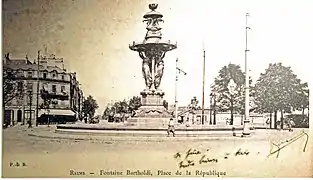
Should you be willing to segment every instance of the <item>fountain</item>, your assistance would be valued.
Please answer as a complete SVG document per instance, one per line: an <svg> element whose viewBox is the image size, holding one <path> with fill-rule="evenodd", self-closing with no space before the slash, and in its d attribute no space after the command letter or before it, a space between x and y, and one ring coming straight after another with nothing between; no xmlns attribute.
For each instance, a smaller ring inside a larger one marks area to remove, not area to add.
<svg viewBox="0 0 313 180"><path fill-rule="evenodd" d="M132 50L138 52L139 56L142 60L142 72L145 82L145 89L140 93L142 97L142 105L137 111L135 116L130 118L124 123L85 124L84 123L76 124L70 124L58 125L56 131L57 133L84 134L102 134L114 136L119 136L123 135L130 136L164 136L166 133L168 122L173 115L167 111L163 104L163 98L165 93L160 89L161 80L163 76L164 68L164 59L166 52L173 50L177 48L177 44L170 41L162 40L161 28L159 23L163 22L162 18L162 14L156 11L158 4L150 4L149 7L150 11L143 16L144 20L142 21L147 23L147 32L143 41L139 42L134 42L128 46ZM232 127L229 126L195 125L189 127L184 124L175 123L176 135L189 137L202 136L227 136L232 136ZM243 127L236 127L237 131Z"/></svg>
<svg viewBox="0 0 313 180"><path fill-rule="evenodd" d="M150 12L146 13L143 17L144 18L143 22L146 22L147 26L147 32L143 41L139 42L134 42L128 47L132 50L138 52L140 57L142 60L142 71L145 82L145 89L140 93L142 97L142 105L136 113L135 117L128 120L129 125L142 126L162 126L172 115L167 111L163 105L163 97L165 93L160 89L161 80L163 76L164 68L164 57L167 52L177 48L176 42L175 44L170 41L162 40L162 36L160 24L163 20L163 15L156 11L158 4L150 4L149 6Z"/></svg>

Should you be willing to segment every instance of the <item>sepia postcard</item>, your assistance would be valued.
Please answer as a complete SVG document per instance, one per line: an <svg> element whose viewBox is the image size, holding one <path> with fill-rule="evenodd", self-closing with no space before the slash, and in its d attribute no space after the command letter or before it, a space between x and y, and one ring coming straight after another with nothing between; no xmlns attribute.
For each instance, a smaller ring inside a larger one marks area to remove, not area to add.
<svg viewBox="0 0 313 180"><path fill-rule="evenodd" d="M172 178L200 177L211 178L245 177L252 178L298 178L313 177L313 143L310 101L312 48L313 37L312 12L313 3L309 1L229 0L197 0L191 1L163 0L2 0L2 7L2 125L2 178L9 178Z"/></svg>

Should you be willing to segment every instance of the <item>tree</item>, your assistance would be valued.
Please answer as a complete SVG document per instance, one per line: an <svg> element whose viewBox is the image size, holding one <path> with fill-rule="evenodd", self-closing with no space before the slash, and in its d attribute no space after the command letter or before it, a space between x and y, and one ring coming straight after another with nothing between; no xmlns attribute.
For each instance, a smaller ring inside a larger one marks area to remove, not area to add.
<svg viewBox="0 0 313 180"><path fill-rule="evenodd" d="M102 118L102 119L106 119L104 120L108 119L111 113L111 108L108 106L107 106L103 113Z"/></svg>
<svg viewBox="0 0 313 180"><path fill-rule="evenodd" d="M238 113L243 114L244 110L244 106L245 82L245 75L242 71L239 65L232 64L228 64L228 66L225 66L219 71L219 75L215 78L214 83L212 87L212 91L216 96L216 107L218 111L226 112L230 111L231 115L230 120L230 125L233 125L233 114L237 112ZM252 83L251 78L248 82Z"/></svg>
<svg viewBox="0 0 313 180"><path fill-rule="evenodd" d="M191 101L187 108L189 109L196 110L200 109L200 108L199 104L198 106L199 102L196 96L194 96L191 100Z"/></svg>
<svg viewBox="0 0 313 180"><path fill-rule="evenodd" d="M133 117L133 114L134 116L136 109L137 111L142 104L141 103L141 97L137 96L133 96L129 101L129 110Z"/></svg>
<svg viewBox="0 0 313 180"><path fill-rule="evenodd" d="M3 67L3 97L2 101L3 113L3 124L5 124L9 125L11 123L7 121L5 117L5 111L6 105L12 101L14 99L18 100L22 100L24 96L26 93L26 87L23 83L22 79L21 78L23 74L21 73L23 72L16 71L9 68Z"/></svg>
<svg viewBox="0 0 313 180"><path fill-rule="evenodd" d="M264 74L261 74L260 78L258 79L254 89L255 90L254 97L258 112L265 113L274 113L274 128L277 128L277 114L280 110L281 114L281 121L280 119L281 130L283 127L283 113L289 113L293 110L302 107L306 107L305 102L305 84L301 84L301 82L293 72L290 67L286 67L281 64L283 63L276 63L274 64L269 64L269 67L266 69Z"/></svg>
<svg viewBox="0 0 313 180"><path fill-rule="evenodd" d="M302 115L304 118L304 112L307 107L308 109L309 103L309 93L308 84L306 83L301 83L297 88L297 90L295 94L293 95L296 97L292 98L293 102L292 101L293 109L294 110L302 110Z"/></svg>
<svg viewBox="0 0 313 180"><path fill-rule="evenodd" d="M9 102L15 98L22 98L26 91L26 87L23 84L22 80L20 80L20 77L23 75L19 72L8 68L3 67L3 106L4 106Z"/></svg>
<svg viewBox="0 0 313 180"><path fill-rule="evenodd" d="M40 106L40 109L45 109L48 113L49 111L51 102L53 98L50 95L48 91L44 89L44 86L40 91L40 97L42 98L43 102ZM50 123L49 117L48 116L48 126Z"/></svg>
<svg viewBox="0 0 313 180"><path fill-rule="evenodd" d="M82 112L84 113L85 117L93 118L92 117L94 116L95 112L95 110L99 107L95 99L90 95L87 97L88 98L84 100L82 108Z"/></svg>

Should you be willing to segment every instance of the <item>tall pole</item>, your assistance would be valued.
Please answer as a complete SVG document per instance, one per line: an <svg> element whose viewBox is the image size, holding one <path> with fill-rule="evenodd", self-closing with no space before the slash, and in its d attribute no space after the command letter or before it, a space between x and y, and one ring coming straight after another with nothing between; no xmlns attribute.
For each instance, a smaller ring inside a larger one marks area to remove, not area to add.
<svg viewBox="0 0 313 180"><path fill-rule="evenodd" d="M210 97L210 120L209 124L212 125L212 111L213 107L212 103L213 95L211 92Z"/></svg>
<svg viewBox="0 0 313 180"><path fill-rule="evenodd" d="M29 95L29 127L28 125L29 128L32 127L32 121L31 123L32 117L32 95L33 91L31 90L28 91Z"/></svg>
<svg viewBox="0 0 313 180"><path fill-rule="evenodd" d="M177 87L178 83L178 75L179 71L178 66L178 57L176 60L176 70L175 85L175 121L178 122L178 101L177 97L178 85Z"/></svg>
<svg viewBox="0 0 313 180"><path fill-rule="evenodd" d="M178 121L178 100L177 96L178 86L178 76L180 73L181 72L185 75L187 75L187 73L178 67L178 57L176 60L176 71L175 86L175 119L177 123Z"/></svg>
<svg viewBox="0 0 313 180"><path fill-rule="evenodd" d="M36 126L38 126L38 117L39 101L39 74L40 76L39 71L40 73L39 69L40 53L40 51L38 51L37 62L37 84L36 99Z"/></svg>
<svg viewBox="0 0 313 180"><path fill-rule="evenodd" d="M248 29L250 29L250 27L248 27L248 21L249 13L246 13L246 31L245 29L246 34L246 38L245 59L245 115L243 131L243 135L250 135L250 130L249 123L250 125L249 112L249 72L247 58L248 46Z"/></svg>
<svg viewBox="0 0 313 180"><path fill-rule="evenodd" d="M203 76L202 91L202 126L204 123L204 102L205 92L204 94L205 88L205 50L203 46Z"/></svg>

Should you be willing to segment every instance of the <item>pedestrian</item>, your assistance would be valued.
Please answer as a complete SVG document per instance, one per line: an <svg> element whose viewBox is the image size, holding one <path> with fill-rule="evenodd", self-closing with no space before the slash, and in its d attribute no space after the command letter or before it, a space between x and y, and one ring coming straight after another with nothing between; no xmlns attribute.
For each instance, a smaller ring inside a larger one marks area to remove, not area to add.
<svg viewBox="0 0 313 180"><path fill-rule="evenodd" d="M226 125L229 125L230 123L230 121L227 117L226 119Z"/></svg>
<svg viewBox="0 0 313 180"><path fill-rule="evenodd" d="M270 129L271 128L270 119L269 117L266 121L266 129L269 128Z"/></svg>
<svg viewBox="0 0 313 180"><path fill-rule="evenodd" d="M293 120L290 120L288 124L289 130L289 132L292 132L293 131L292 127L296 125L295 124Z"/></svg>
<svg viewBox="0 0 313 180"><path fill-rule="evenodd" d="M28 128L32 128L32 125L31 120L28 120Z"/></svg>
<svg viewBox="0 0 313 180"><path fill-rule="evenodd" d="M48 122L47 123L49 128L50 124L50 120L49 115L47 120Z"/></svg>
<svg viewBox="0 0 313 180"><path fill-rule="evenodd" d="M168 126L168 130L167 131L169 137L171 132L173 135L174 138L175 136L175 131L173 118L170 118Z"/></svg>
<svg viewBox="0 0 313 180"><path fill-rule="evenodd" d="M189 117L187 117L186 126L186 127L190 127L190 122Z"/></svg>

